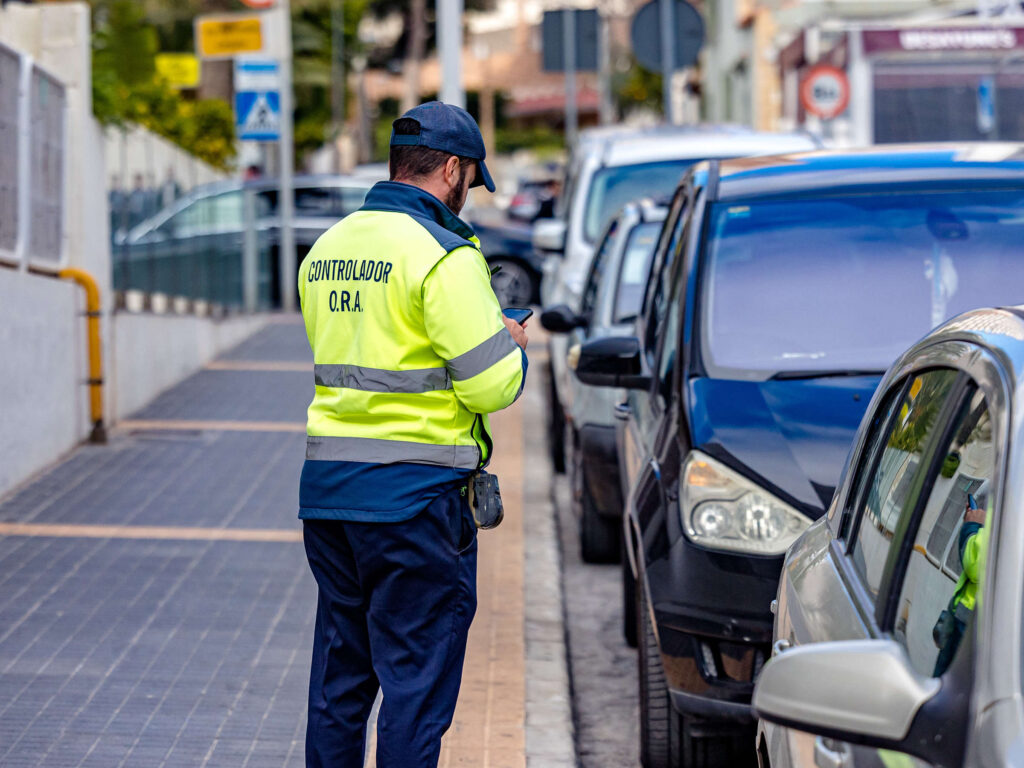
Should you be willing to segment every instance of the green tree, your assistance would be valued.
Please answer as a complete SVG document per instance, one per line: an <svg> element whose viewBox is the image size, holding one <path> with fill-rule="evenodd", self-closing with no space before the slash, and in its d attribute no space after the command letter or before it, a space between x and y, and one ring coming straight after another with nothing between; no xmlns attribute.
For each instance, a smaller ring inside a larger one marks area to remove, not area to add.
<svg viewBox="0 0 1024 768"><path fill-rule="evenodd" d="M227 169L236 153L234 121L230 105L215 99L188 101L159 77L155 69L155 56L159 49L159 36L156 28L148 23L146 4L127 0L93 0L94 21L93 44L93 94L94 112L99 120L106 125L138 124L174 142L214 166Z"/></svg>

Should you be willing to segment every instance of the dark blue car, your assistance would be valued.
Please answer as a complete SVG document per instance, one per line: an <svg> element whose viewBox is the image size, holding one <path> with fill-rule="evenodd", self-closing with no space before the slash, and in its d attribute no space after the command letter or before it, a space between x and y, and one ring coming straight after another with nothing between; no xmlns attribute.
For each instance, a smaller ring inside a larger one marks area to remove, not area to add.
<svg viewBox="0 0 1024 768"><path fill-rule="evenodd" d="M1006 145L889 147L704 163L683 179L661 234L636 337L598 339L582 348L576 374L586 383L627 388L627 398L617 411L625 499L625 629L639 641L642 762L648 768L744 764L755 762L750 696L755 678L771 652L773 601L786 547L828 507L856 430L883 372L904 349L948 318L976 307L1018 304L1024 299L1024 147Z"/></svg>

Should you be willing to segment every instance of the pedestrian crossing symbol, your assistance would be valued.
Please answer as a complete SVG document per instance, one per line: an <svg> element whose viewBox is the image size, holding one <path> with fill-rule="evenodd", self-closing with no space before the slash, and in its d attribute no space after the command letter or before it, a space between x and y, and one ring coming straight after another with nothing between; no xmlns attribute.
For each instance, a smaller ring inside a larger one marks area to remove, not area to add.
<svg viewBox="0 0 1024 768"><path fill-rule="evenodd" d="M239 138L243 140L270 141L277 141L280 137L281 114L279 93L275 91L242 91L236 93L236 119Z"/></svg>

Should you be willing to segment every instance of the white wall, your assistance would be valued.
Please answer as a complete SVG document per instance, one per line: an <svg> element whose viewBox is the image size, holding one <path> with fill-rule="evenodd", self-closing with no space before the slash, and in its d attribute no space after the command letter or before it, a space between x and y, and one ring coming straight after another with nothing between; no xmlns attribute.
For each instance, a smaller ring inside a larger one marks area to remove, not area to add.
<svg viewBox="0 0 1024 768"><path fill-rule="evenodd" d="M266 315L239 315L220 320L184 315L162 315L126 313L114 314L112 331L114 366L108 377L113 398L112 419L121 419L132 414L160 393L198 370L220 353L238 344L266 324Z"/></svg>
<svg viewBox="0 0 1024 768"><path fill-rule="evenodd" d="M78 288L69 283L47 277L3 269L0 273L0 439L0 495L69 450L87 434L88 420L84 357L85 323L79 314L83 307Z"/></svg>

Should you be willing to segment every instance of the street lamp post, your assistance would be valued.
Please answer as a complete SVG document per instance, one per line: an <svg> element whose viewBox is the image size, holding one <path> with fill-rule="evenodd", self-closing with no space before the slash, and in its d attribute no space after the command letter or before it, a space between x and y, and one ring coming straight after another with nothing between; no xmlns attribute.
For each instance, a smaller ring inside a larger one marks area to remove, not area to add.
<svg viewBox="0 0 1024 768"><path fill-rule="evenodd" d="M463 0L437 0L437 30L441 63L441 74L440 101L465 108L465 94L462 77L461 58L463 44L462 17L464 5Z"/></svg>
<svg viewBox="0 0 1024 768"><path fill-rule="evenodd" d="M278 209L280 214L279 268L281 292L281 303L283 311L290 312L296 310L296 289L297 269L293 225L294 203L293 191L294 157L292 48L291 31L290 0L279 0L278 9L281 18L280 25L282 41L280 68L281 78L280 106L281 110L281 120L279 146L280 156L280 184Z"/></svg>

